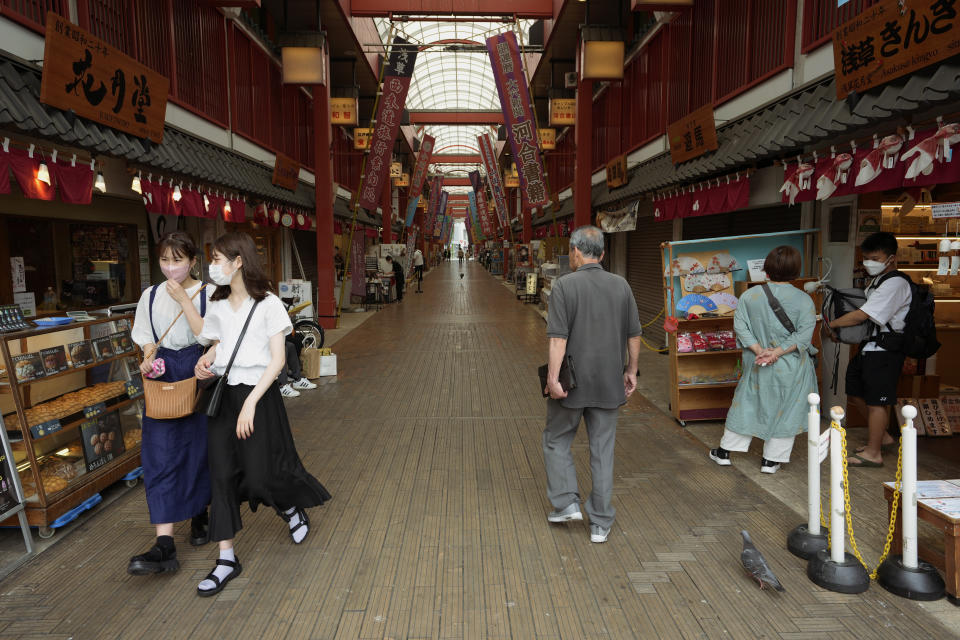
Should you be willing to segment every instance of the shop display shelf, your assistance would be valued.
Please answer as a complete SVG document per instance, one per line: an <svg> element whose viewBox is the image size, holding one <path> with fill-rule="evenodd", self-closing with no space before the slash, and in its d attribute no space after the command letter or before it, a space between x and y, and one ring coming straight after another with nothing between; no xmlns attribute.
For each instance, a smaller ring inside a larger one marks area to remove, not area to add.
<svg viewBox="0 0 960 640"><path fill-rule="evenodd" d="M690 319L678 318L678 322L682 324L687 323L715 323L719 321L731 321L734 319L733 315L729 315L725 316L709 317Z"/></svg>
<svg viewBox="0 0 960 640"><path fill-rule="evenodd" d="M742 354L742 349L732 349L730 350L712 350L708 351L683 353L679 352L675 355L679 357L698 356L737 355Z"/></svg>
<svg viewBox="0 0 960 640"><path fill-rule="evenodd" d="M39 437L31 437L32 442L40 442L55 435L77 427L86 421L92 419L87 417L81 411L70 415L61 420L61 426L59 430L47 434ZM131 398L126 396L118 396L105 402L106 408L105 413L122 410L144 397L142 395Z"/></svg>
<svg viewBox="0 0 960 640"><path fill-rule="evenodd" d="M54 374L48 375L24 382L17 381L18 386L25 387L36 383L55 379L59 377L93 368L119 360L133 357L137 357L137 352L134 351L109 357L90 364L77 367L71 367L61 372ZM6 376L0 377L0 394L5 393L10 393L10 383Z"/></svg>

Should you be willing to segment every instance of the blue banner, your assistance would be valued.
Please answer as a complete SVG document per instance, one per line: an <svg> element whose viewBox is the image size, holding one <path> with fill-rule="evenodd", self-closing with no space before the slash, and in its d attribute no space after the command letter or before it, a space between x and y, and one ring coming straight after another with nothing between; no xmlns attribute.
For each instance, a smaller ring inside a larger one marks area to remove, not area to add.
<svg viewBox="0 0 960 640"><path fill-rule="evenodd" d="M406 215L405 224L406 227L412 227L417 207L421 196L416 197L418 198L410 199Z"/></svg>

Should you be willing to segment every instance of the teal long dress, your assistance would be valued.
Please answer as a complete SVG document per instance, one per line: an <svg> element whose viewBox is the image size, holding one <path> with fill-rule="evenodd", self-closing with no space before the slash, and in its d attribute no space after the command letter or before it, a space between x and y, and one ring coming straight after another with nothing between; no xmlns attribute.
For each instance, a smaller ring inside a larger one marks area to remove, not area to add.
<svg viewBox="0 0 960 640"><path fill-rule="evenodd" d="M751 287L740 297L734 318L734 326L739 344L743 349L743 370L726 421L726 428L735 433L764 439L792 437L807 430L808 394L818 390L813 357L817 350L811 343L816 324L815 307L809 295L789 284L774 283L769 286L797 330L790 334L777 318L760 286ZM763 367L755 366L755 356L747 347L757 343L763 348L780 346L785 349L796 344L797 350L784 355L774 364Z"/></svg>

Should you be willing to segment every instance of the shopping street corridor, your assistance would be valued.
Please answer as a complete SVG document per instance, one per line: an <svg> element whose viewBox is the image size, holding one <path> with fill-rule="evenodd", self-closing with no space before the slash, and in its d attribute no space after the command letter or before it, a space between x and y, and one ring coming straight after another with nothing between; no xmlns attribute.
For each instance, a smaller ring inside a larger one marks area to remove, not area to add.
<svg viewBox="0 0 960 640"><path fill-rule="evenodd" d="M541 439L545 410L535 373L546 357L544 320L474 261L465 266L462 280L455 260L437 267L424 279L422 295L409 291L401 304L389 305L337 343L338 379L286 402L303 463L334 494L330 503L310 511L312 530L302 546L293 546L284 523L271 510L244 511L245 527L236 542L244 573L215 598L197 598L194 588L215 563L216 544L194 549L187 544L188 522L176 527L180 572L153 577L127 575L127 558L148 548L154 539L141 486L106 506L56 545L0 582L0 638L345 638L585 639L656 638L954 638L918 604L889 594L875 585L861 596L822 591L806 578L805 564L785 551L785 534L802 518L733 468L719 468L706 457L704 447L638 394L624 407L617 436L615 493L616 521L607 544L591 544L587 523L548 524ZM785 586L785 593L761 590L740 569L741 529L747 529ZM588 450L582 428L574 447L582 495L589 494Z"/></svg>

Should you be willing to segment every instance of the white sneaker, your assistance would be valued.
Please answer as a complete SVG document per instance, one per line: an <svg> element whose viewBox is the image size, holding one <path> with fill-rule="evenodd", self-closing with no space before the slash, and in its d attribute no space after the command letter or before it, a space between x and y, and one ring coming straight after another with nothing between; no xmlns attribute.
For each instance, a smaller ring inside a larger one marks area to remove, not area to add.
<svg viewBox="0 0 960 640"><path fill-rule="evenodd" d="M596 543L603 543L607 541L610 532L610 528L604 528L595 524L591 524L590 530L591 536L591 542Z"/></svg>
<svg viewBox="0 0 960 640"><path fill-rule="evenodd" d="M296 390L289 384L281 386L280 390L283 397L291 398L300 396L300 392Z"/></svg>
<svg viewBox="0 0 960 640"><path fill-rule="evenodd" d="M290 385L293 389L302 390L316 389L317 385L313 383L309 380L304 377L295 381Z"/></svg>
<svg viewBox="0 0 960 640"><path fill-rule="evenodd" d="M762 458L761 472L763 473L772 474L776 473L780 468L782 464Z"/></svg>

